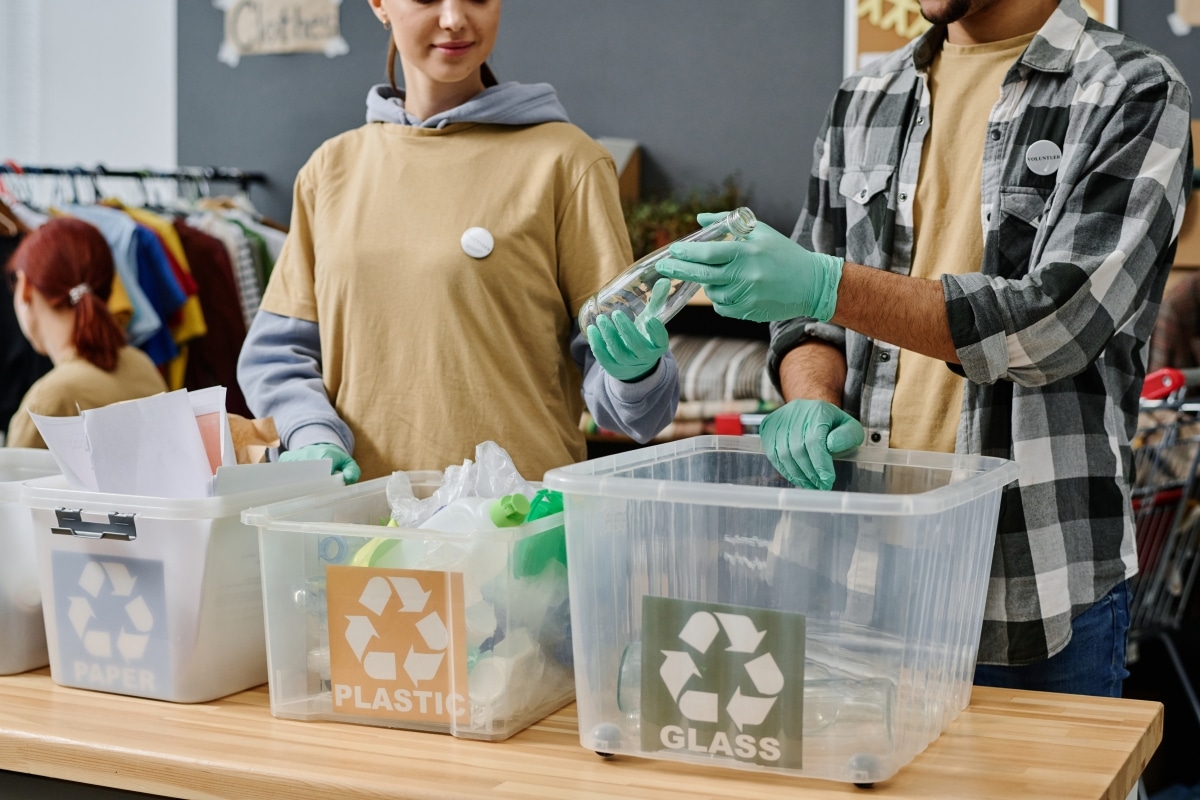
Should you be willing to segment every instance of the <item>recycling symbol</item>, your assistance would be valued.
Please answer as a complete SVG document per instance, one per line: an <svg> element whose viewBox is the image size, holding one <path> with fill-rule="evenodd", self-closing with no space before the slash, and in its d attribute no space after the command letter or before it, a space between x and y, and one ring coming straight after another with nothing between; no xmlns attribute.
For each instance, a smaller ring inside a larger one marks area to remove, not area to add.
<svg viewBox="0 0 1200 800"><path fill-rule="evenodd" d="M718 693L685 688L691 679L702 675L692 655L692 650L706 661L719 632L723 629L730 643L725 652L752 655L757 652L766 632L757 630L753 620L744 615L722 612L695 611L679 633L678 639L689 646L690 650L662 650L665 660L658 672L681 714L693 722L715 723L719 721L720 698ZM739 685L725 705L725 712L741 732L745 727L761 725L769 714L785 684L784 676L769 650L744 663L743 667L758 695L743 694ZM722 655L718 649L715 658Z"/></svg>
<svg viewBox="0 0 1200 800"><path fill-rule="evenodd" d="M347 615L346 641L368 677L382 681L396 681L398 674L398 653L382 650L370 649L374 639L382 639L371 619L379 620L394 595L400 602L399 614L423 615L430 595L416 578L376 575L367 582L357 603L371 615ZM435 609L418 620L414 625L423 642L425 649L419 652L412 643L403 658L402 668L414 685L420 687L420 682L434 679L441 668L449 643L449 631Z"/></svg>
<svg viewBox="0 0 1200 800"><path fill-rule="evenodd" d="M69 595L68 619L89 655L96 658L113 658L115 649L126 663L140 660L145 653L154 620L151 610L141 595L134 595L136 580L124 563L108 561L87 561L77 582L84 595ZM98 618L91 603L100 599L107 586L109 596L116 598L129 598L124 604L125 618L121 620L120 632L114 637L111 631L99 628L94 621Z"/></svg>

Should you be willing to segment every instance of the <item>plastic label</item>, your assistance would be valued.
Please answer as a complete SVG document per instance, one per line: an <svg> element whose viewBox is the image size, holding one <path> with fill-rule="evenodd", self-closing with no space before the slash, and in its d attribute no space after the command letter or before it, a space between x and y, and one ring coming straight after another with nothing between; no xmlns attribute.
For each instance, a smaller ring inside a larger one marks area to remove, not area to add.
<svg viewBox="0 0 1200 800"><path fill-rule="evenodd" d="M55 619L60 666L67 685L146 697L171 697L172 685L170 641L167 620L163 565L161 561L93 555L59 550L52 553L52 570L56 602Z"/></svg>
<svg viewBox="0 0 1200 800"><path fill-rule="evenodd" d="M693 757L703 755L779 768L798 769L802 768L805 626L804 615L765 609L646 596L642 602L641 745L644 752L674 751Z"/></svg>
<svg viewBox="0 0 1200 800"><path fill-rule="evenodd" d="M338 566L329 566L325 572L333 704L334 712L407 721L470 724L469 709L464 693L467 683L462 573Z"/></svg>

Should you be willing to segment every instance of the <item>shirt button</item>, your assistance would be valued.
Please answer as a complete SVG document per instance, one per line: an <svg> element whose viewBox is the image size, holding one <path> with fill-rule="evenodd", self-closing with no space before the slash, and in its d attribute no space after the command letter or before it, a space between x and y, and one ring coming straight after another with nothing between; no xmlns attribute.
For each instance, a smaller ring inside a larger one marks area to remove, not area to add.
<svg viewBox="0 0 1200 800"><path fill-rule="evenodd" d="M873 443L879 443L882 438L880 433L876 432L871 434L870 438Z"/></svg>
<svg viewBox="0 0 1200 800"><path fill-rule="evenodd" d="M926 119L922 116L918 116L916 121L917 125L923 125Z"/></svg>
<svg viewBox="0 0 1200 800"><path fill-rule="evenodd" d="M858 199L862 200L866 199L868 195L868 191L864 187L858 194Z"/></svg>
<svg viewBox="0 0 1200 800"><path fill-rule="evenodd" d="M900 202L901 201L906 201L908 197L907 193L903 192L902 191L899 195Z"/></svg>
<svg viewBox="0 0 1200 800"><path fill-rule="evenodd" d="M879 361L886 362L890 360L890 354L887 352L883 352L879 354Z"/></svg>
<svg viewBox="0 0 1200 800"><path fill-rule="evenodd" d="M997 129L993 129L990 133L990 138L994 141L998 141L1001 137L1001 132Z"/></svg>

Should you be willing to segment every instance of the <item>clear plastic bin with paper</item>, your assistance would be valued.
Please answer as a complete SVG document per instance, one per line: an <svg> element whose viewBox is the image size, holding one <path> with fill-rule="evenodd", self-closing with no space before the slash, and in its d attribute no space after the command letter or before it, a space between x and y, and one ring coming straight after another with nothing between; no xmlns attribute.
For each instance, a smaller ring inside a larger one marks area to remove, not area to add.
<svg viewBox="0 0 1200 800"><path fill-rule="evenodd" d="M0 674L14 674L45 666L49 663L43 620L41 594L37 576L37 563L33 531L29 511L18 503L21 483L27 480L55 475L59 468L47 450L18 448L0 448Z"/></svg>
<svg viewBox="0 0 1200 800"><path fill-rule="evenodd" d="M340 477L330 475L328 462L236 465L222 388L211 390L169 393L88 411L77 417L35 419L64 474L22 482L18 498L31 517L52 679L62 685L178 702L204 702L261 684L267 679L262 597L256 536L239 518L242 510L282 499L321 493L342 486Z"/></svg>

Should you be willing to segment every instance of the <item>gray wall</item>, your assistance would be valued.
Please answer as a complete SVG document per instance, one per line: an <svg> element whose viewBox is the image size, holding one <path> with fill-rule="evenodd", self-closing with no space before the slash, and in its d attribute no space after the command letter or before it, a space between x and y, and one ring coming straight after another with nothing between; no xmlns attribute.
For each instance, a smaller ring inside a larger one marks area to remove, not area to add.
<svg viewBox="0 0 1200 800"><path fill-rule="evenodd" d="M491 62L501 80L553 82L575 123L593 135L635 138L643 145L643 191L648 193L679 192L716 185L733 173L751 193L752 206L766 222L790 231L802 202L814 138L827 105L842 75L842 1L832 0L505 0L502 32ZM287 220L291 183L303 161L324 139L362 123L366 88L382 80L387 38L364 0L345 0L340 19L351 54L331 60L319 55L245 57L236 69L216 61L224 17L208 0L179 1L179 158L180 164L230 166L266 171L272 183L251 193L263 212ZM1196 94L1200 96L1200 31L1181 39L1170 33L1165 20L1175 0L1122 0L1122 29L1173 58Z"/></svg>

